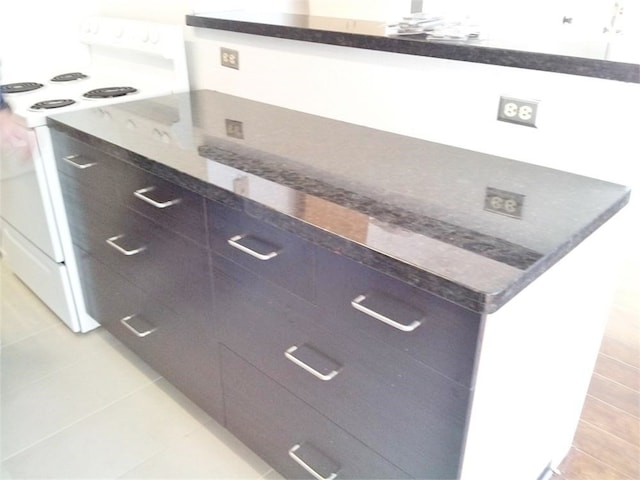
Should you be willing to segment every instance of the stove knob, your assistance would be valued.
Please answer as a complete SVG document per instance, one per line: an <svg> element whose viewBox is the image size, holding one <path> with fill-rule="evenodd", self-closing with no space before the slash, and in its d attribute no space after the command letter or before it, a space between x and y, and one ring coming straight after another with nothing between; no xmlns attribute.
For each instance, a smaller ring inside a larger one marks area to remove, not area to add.
<svg viewBox="0 0 640 480"><path fill-rule="evenodd" d="M118 39L122 38L124 34L124 27L121 25L115 25L113 31L114 37Z"/></svg>
<svg viewBox="0 0 640 480"><path fill-rule="evenodd" d="M136 128L137 126L133 120L129 119L126 123L126 127L131 130L137 129Z"/></svg>
<svg viewBox="0 0 640 480"><path fill-rule="evenodd" d="M161 135L161 139L164 143L168 144L171 143L171 138L169 134L165 132L162 132Z"/></svg>
<svg viewBox="0 0 640 480"><path fill-rule="evenodd" d="M102 110L101 113L102 118L106 120L111 120L112 118L111 114L108 111Z"/></svg>

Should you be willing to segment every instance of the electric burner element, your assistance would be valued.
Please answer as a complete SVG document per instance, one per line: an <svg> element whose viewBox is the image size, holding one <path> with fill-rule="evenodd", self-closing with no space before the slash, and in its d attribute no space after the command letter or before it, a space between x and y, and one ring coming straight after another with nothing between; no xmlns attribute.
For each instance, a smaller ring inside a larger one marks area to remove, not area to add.
<svg viewBox="0 0 640 480"><path fill-rule="evenodd" d="M105 88L100 88L89 91L83 94L83 97L91 99L97 99L118 97L135 93L139 90L131 87L107 87Z"/></svg>
<svg viewBox="0 0 640 480"><path fill-rule="evenodd" d="M22 82L18 83L13 83L1 85L0 87L3 94L21 93L28 92L41 88L44 84L33 82Z"/></svg>
<svg viewBox="0 0 640 480"><path fill-rule="evenodd" d="M54 77L49 80L52 82L68 82L80 80L88 78L88 76L80 72L71 72L69 73L61 74Z"/></svg>
<svg viewBox="0 0 640 480"><path fill-rule="evenodd" d="M33 111L37 111L54 109L68 106L77 103L71 99L53 99L51 100L47 100L35 103L29 109Z"/></svg>

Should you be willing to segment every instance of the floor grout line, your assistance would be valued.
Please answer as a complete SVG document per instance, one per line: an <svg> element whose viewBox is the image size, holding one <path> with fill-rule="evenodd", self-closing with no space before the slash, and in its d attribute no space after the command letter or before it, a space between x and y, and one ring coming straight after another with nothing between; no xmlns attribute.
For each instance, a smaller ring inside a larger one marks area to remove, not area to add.
<svg viewBox="0 0 640 480"><path fill-rule="evenodd" d="M625 473L621 471L613 465L611 465L577 447L574 444L573 449L590 458L600 464L605 466L610 469L614 471L623 477L629 480L635 480L629 476ZM606 479L601 479L604 480Z"/></svg>
<svg viewBox="0 0 640 480"><path fill-rule="evenodd" d="M605 353L601 351L600 350L599 355L600 355L621 364L622 365L626 367L628 367L638 371L638 375L640 375L640 367L628 363L624 361ZM638 346L639 352L640 350L640 346ZM609 377L604 377L607 378Z"/></svg>
<svg viewBox="0 0 640 480"><path fill-rule="evenodd" d="M164 377L159 377L139 386L118 398L109 402L97 409L80 417L63 427L41 438L37 441L5 458L1 459L3 463L13 458L38 445L47 440L76 425L97 414L102 412L116 404L130 397L139 391L150 386L150 385L158 382L158 381Z"/></svg>

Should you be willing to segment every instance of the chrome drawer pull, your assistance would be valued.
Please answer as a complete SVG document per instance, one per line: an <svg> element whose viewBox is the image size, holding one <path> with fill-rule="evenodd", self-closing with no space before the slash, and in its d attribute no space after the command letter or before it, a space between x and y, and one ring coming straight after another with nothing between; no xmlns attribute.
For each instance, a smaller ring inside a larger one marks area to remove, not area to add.
<svg viewBox="0 0 640 480"><path fill-rule="evenodd" d="M158 202L143 194L156 190L156 186L151 186L149 187L143 188L135 191L134 194L136 197L157 208L162 209L175 205L181 202L180 198L175 199L164 202Z"/></svg>
<svg viewBox="0 0 640 480"><path fill-rule="evenodd" d="M110 238L106 240L107 245L108 244L119 252L126 256L132 256L144 251L148 247L144 246L131 250L127 250L118 245L116 241L126 236L122 234Z"/></svg>
<svg viewBox="0 0 640 480"><path fill-rule="evenodd" d="M247 236L245 235L237 235L227 240L227 243L233 247L258 259L264 261L269 260L275 257L279 254L279 251L272 251L268 253L264 254L251 249L238 242L243 239Z"/></svg>
<svg viewBox="0 0 640 480"><path fill-rule="evenodd" d="M286 358L292 362L306 371L310 373L317 378L324 381L328 381L334 378L341 370L332 369L329 373L325 374L315 369L292 354L298 350L299 346L292 346L286 350L284 354Z"/></svg>
<svg viewBox="0 0 640 480"><path fill-rule="evenodd" d="M136 315L132 315L119 319L121 323L139 338L143 338L156 331L157 327L153 327L143 332L141 332L136 329L128 323L129 321L136 317Z"/></svg>
<svg viewBox="0 0 640 480"><path fill-rule="evenodd" d="M97 165L97 162L90 162L82 164L75 161L73 160L80 158L82 158L81 155L75 154L74 154L63 157L63 160L78 169L84 169Z"/></svg>
<svg viewBox="0 0 640 480"><path fill-rule="evenodd" d="M295 461L311 475L318 480L335 480L338 476L337 472L332 473L328 476L324 477L309 465L301 458L295 453L301 448L301 444L295 444L288 452L289 456Z"/></svg>
<svg viewBox="0 0 640 480"><path fill-rule="evenodd" d="M404 332L411 332L421 325L421 321L415 320L408 324L403 324L377 312L361 304L366 299L366 295L360 295L351 301L352 307L378 320Z"/></svg>

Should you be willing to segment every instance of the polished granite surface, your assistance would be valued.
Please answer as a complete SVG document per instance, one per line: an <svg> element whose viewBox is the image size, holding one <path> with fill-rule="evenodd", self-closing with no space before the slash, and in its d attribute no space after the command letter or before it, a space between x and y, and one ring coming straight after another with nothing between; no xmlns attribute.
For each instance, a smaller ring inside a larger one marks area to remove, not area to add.
<svg viewBox="0 0 640 480"><path fill-rule="evenodd" d="M538 35L534 38L510 39L489 39L454 41L432 39L423 34L411 35L397 35L388 29L386 22L314 16L297 14L240 11L203 13L186 16L186 24L190 26L310 42L413 55L553 72L630 82L640 83L640 64L584 57L582 53L575 54L571 48L560 48L545 35Z"/></svg>
<svg viewBox="0 0 640 480"><path fill-rule="evenodd" d="M626 187L546 168L336 121L211 91L198 91L51 116L49 125L128 162L262 220L298 234L305 239L478 312L494 312L625 205L631 192Z"/></svg>

